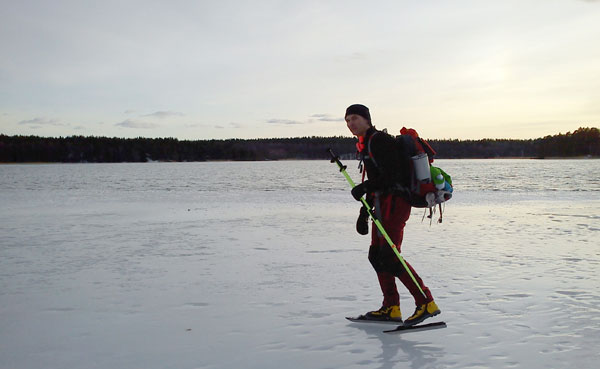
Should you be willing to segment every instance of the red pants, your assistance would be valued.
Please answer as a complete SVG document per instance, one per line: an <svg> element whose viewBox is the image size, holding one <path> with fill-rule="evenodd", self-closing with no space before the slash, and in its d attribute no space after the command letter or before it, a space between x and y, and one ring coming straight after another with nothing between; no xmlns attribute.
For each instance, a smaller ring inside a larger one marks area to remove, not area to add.
<svg viewBox="0 0 600 369"><path fill-rule="evenodd" d="M414 282L388 243L373 222L372 229L372 240L369 252L369 260L375 269L384 298L382 306L399 305L399 296L395 281L397 276L412 295L417 306L433 301L431 293L413 268L405 259L405 262L418 284ZM383 227L392 241L400 252L404 228L411 211L411 205L401 197L389 195L385 195L375 199L375 212Z"/></svg>

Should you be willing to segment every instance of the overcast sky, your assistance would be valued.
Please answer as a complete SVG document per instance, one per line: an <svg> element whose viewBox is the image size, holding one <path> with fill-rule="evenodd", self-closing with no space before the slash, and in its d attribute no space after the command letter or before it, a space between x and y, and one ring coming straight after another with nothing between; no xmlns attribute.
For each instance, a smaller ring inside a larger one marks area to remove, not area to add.
<svg viewBox="0 0 600 369"><path fill-rule="evenodd" d="M533 138L573 130L581 126L600 127L600 0L524 0L264 1L190 0L18 1L0 0L0 133L49 136L90 135L129 137L175 137L184 139L278 137L350 135L342 118L346 107L356 102L369 106L375 126L396 132L403 126L416 128L425 138Z"/></svg>

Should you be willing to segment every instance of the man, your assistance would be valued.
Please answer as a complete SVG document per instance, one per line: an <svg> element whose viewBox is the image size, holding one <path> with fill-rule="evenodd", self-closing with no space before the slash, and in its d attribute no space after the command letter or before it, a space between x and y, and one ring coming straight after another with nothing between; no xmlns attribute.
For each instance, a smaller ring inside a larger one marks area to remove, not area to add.
<svg viewBox="0 0 600 369"><path fill-rule="evenodd" d="M376 215L391 239L400 252L404 228L411 211L411 206L404 194L396 189L400 185L407 186L410 179L410 165L407 160L402 160L401 148L394 138L385 132L377 130L372 124L369 109L360 103L348 107L345 116L348 128L359 139L358 148L368 179L352 189L352 196L359 201L363 195L367 195L367 201L372 204ZM384 298L381 309L366 313L365 318L373 320L390 320L402 322L402 317L399 305L399 296L394 278L398 277L414 298L416 309L413 315L404 321L404 325L409 326L417 324L428 318L441 313L429 290L410 264L406 263L418 285L413 280L391 248L373 223L371 242L368 258L376 272ZM368 234L368 212L362 207L357 223L357 231L362 234Z"/></svg>

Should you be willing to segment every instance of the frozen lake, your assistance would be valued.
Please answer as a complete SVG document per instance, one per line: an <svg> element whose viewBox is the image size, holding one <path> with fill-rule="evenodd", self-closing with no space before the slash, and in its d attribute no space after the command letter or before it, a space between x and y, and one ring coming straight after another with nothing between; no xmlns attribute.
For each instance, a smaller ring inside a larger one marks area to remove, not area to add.
<svg viewBox="0 0 600 369"><path fill-rule="evenodd" d="M445 209L443 225L421 221L423 211L415 208L406 228L403 255L415 267L431 289L443 314L429 321L447 321L447 329L392 335L382 333L384 326L351 324L343 318L379 308L382 296L367 257L370 236L360 236L353 229L360 205L352 199L347 183L334 164L324 161L104 164L0 165L0 369L142 368L595 368L600 357L600 160L440 160L435 162L453 177L456 193ZM409 316L415 310L411 296L399 283L403 316ZM355 161L345 161L352 178L359 179Z"/></svg>

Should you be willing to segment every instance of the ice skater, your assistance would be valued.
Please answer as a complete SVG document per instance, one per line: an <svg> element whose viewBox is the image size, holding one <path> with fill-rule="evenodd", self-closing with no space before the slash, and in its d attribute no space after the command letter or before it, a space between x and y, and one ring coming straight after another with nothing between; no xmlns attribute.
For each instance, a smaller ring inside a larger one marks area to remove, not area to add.
<svg viewBox="0 0 600 369"><path fill-rule="evenodd" d="M383 131L379 131L373 126L369 110L366 106L359 104L348 106L345 115L345 120L349 129L359 140L357 147L367 179L362 182L352 189L352 196L359 201L363 195L367 195L367 201L373 208L376 216L399 251L403 237L404 228L411 212L411 206L405 193L396 189L402 186L406 188L410 180L410 164L402 158L402 153L395 138ZM399 295L396 285L395 278L399 279L413 296L416 307L414 314L404 321L404 326L411 326L440 313L439 309L429 289L408 262L405 263L412 273L414 281L377 228L372 224L371 241L368 258L376 272L383 296L383 301L380 309L368 312L363 316L370 320L389 320L402 322ZM369 214L363 205L356 225L357 231L363 235L368 233L369 223Z"/></svg>

